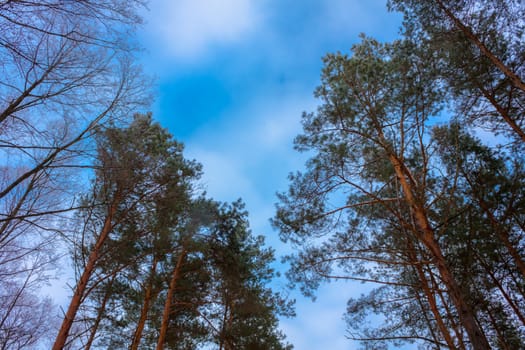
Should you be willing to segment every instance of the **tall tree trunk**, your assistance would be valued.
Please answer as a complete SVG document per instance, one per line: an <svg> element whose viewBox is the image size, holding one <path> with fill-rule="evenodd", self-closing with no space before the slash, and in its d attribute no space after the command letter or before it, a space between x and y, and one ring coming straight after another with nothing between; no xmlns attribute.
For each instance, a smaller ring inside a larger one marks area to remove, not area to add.
<svg viewBox="0 0 525 350"><path fill-rule="evenodd" d="M233 301L230 296L226 295L224 302L224 309L221 324L221 328L219 336L219 350L233 350L234 348L233 341L228 334L229 330L232 329L233 322L234 318L234 305Z"/></svg>
<svg viewBox="0 0 525 350"><path fill-rule="evenodd" d="M180 273L187 251L183 248L179 256L175 267L173 270L165 302L161 326L159 333L159 336L156 348L156 350L163 350L169 322L169 318L171 309L171 305L173 296L178 280L180 276Z"/></svg>
<svg viewBox="0 0 525 350"><path fill-rule="evenodd" d="M102 229L95 245L89 256L88 261L80 278L76 286L75 291L63 320L61 327L53 345L52 350L62 350L66 343L70 330L83 299L89 281L99 257L100 251L106 239L113 228L113 219L116 213L119 200L119 196L115 194L115 197L111 204Z"/></svg>
<svg viewBox="0 0 525 350"><path fill-rule="evenodd" d="M507 109L500 105L496 99L494 95L484 88L480 82L476 82L476 84L482 93L485 97L494 107L503 119L520 138L522 142L525 142L525 131L516 123L515 119L510 116Z"/></svg>
<svg viewBox="0 0 525 350"><path fill-rule="evenodd" d="M433 289L435 294L439 297L444 310L458 342L458 349L464 350L467 348L464 342L464 338L463 329L455 320L455 318L449 306L449 301L444 294L437 281L434 273L432 272L430 267L428 267L428 272L430 279L431 285Z"/></svg>
<svg viewBox="0 0 525 350"><path fill-rule="evenodd" d="M462 292L449 267L438 243L435 238L434 230L431 226L427 216L425 208L418 202L413 194L415 190L407 180L407 176L411 175L397 156L389 151L389 159L393 166L397 177L402 187L405 199L411 208L419 232L417 235L418 238L429 251L440 274L440 276L447 289L458 312L461 323L464 327L474 350L484 350L491 348L484 334L480 328L477 322L473 311L466 301Z"/></svg>
<svg viewBox="0 0 525 350"><path fill-rule="evenodd" d="M428 308L424 301L424 297L420 295L417 291L415 294L415 298L420 308L421 313L423 316L425 321L428 326L432 341L428 338L427 342L431 342L435 345L435 350L441 350L441 345L443 345L442 341L441 341L436 333L440 333L435 328L430 317L431 315L428 314Z"/></svg>
<svg viewBox="0 0 525 350"><path fill-rule="evenodd" d="M478 192L476 184L473 183L466 173L463 172L463 175L467 181L474 194L475 198L480 206L487 216L491 225L498 237L512 257L515 263L517 268L520 272L525 279L525 263L522 258L517 248L511 243L509 233L499 222L499 221L491 210L489 206L483 198Z"/></svg>
<svg viewBox="0 0 525 350"><path fill-rule="evenodd" d="M514 86L524 92L525 92L525 83L511 68L506 65L488 48L485 45L476 34L457 17L452 12L449 8L447 8L442 0L431 0L436 2L438 6L454 24L481 52L484 55L511 81Z"/></svg>
<svg viewBox="0 0 525 350"><path fill-rule="evenodd" d="M229 305L229 314L226 326L226 330L231 330L232 328L234 316L234 307L233 300L230 300ZM230 335L225 341L225 350L234 350L233 341L233 340Z"/></svg>
<svg viewBox="0 0 525 350"><path fill-rule="evenodd" d="M145 294L138 323L133 336L132 342L129 348L131 350L138 350L147 318L152 299L154 298L153 287L153 281L155 277L158 261L157 256L154 256L150 272L145 291Z"/></svg>
<svg viewBox="0 0 525 350"><path fill-rule="evenodd" d="M489 218L491 225L498 236L500 240L504 245L509 253L512 257L515 263L517 268L520 272L523 278L525 278L525 263L522 258L517 248L512 244L508 231L504 229L499 225L498 221L494 215L489 209L485 202L480 199L479 203L482 208L485 212Z"/></svg>
<svg viewBox="0 0 525 350"><path fill-rule="evenodd" d="M431 290L428 280L422 267L418 262L418 261L413 243L410 239L410 237L406 237L409 255L410 262L412 263L420 281L421 286L436 322L439 330L445 341L450 349L456 349L453 339L448 329L444 323L440 313L439 312L435 294Z"/></svg>
<svg viewBox="0 0 525 350"><path fill-rule="evenodd" d="M478 256L478 260L486 271L492 282L499 290L501 294L505 299L507 303L512 309L517 317L520 319L521 323L525 326L525 317L521 311L519 306L517 304L512 298L504 287L501 282L496 276L489 265L482 258Z"/></svg>
<svg viewBox="0 0 525 350"><path fill-rule="evenodd" d="M107 302L111 296L113 292L112 287L114 281L116 277L116 271L112 276L112 277L107 287L107 289L97 313L97 316L93 325L91 328L90 335L86 344L83 350L90 350L95 339L98 328L103 317L105 312Z"/></svg>
<svg viewBox="0 0 525 350"><path fill-rule="evenodd" d="M491 309L490 305L487 309L487 314L497 334L498 342L499 349L504 350L512 350L509 346L506 341L505 335L501 332L500 328L497 323L498 323L493 314L491 310Z"/></svg>

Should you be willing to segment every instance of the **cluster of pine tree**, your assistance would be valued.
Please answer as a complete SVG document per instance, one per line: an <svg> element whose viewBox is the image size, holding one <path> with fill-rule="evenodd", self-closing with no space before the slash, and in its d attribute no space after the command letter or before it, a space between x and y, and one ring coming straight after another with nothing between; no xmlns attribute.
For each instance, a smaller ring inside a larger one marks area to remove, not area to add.
<svg viewBox="0 0 525 350"><path fill-rule="evenodd" d="M111 127L97 133L96 175L90 193L82 198L82 209L78 211L73 251L79 279L53 348L59 350L80 343L82 349L102 348L115 349L194 349L213 344L219 349L290 349L277 327L277 316L292 314L291 304L266 287L275 274L270 265L274 260L272 250L263 247L263 236L253 237L248 228L247 215L241 202L221 204L199 195L195 188L200 171L199 164L182 158L182 144L175 142L168 132L152 121L151 115L136 115L128 127Z"/></svg>
<svg viewBox="0 0 525 350"><path fill-rule="evenodd" d="M350 55L332 54L326 56L321 85L315 92L321 103L316 112L303 114L304 133L296 138L295 147L312 155L306 164L306 170L290 175L291 186L288 192L281 194L274 225L279 228L282 240L293 243L298 251L288 257L291 267L288 276L309 296L324 280L347 279L373 283L376 287L361 296L348 301L346 317L349 338L362 341L364 349L385 349L389 346L415 342L428 349L525 349L525 89L525 7L523 1L505 0L486 1L464 0L391 0L389 6L405 14L402 39L384 44L363 36Z"/></svg>

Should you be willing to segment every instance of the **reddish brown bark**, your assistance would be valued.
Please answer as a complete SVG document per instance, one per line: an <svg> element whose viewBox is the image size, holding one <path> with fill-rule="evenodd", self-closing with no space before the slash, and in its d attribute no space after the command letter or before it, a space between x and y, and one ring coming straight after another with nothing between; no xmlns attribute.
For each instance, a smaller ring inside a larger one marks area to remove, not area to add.
<svg viewBox="0 0 525 350"><path fill-rule="evenodd" d="M500 227L497 220L491 211L486 208L486 204L480 204L487 214L489 218L491 223L501 241L507 249L509 253L512 257L518 269L521 273L524 278L525 276L525 263L522 259L521 256L516 248L512 243L509 236L508 232Z"/></svg>
<svg viewBox="0 0 525 350"><path fill-rule="evenodd" d="M173 270L164 307L162 320L161 327L159 332L159 336L156 348L156 350L163 350L169 322L169 318L172 304L173 294L177 285L178 280L180 276L181 269L187 252L183 249L180 254L177 261L175 268Z"/></svg>
<svg viewBox="0 0 525 350"><path fill-rule="evenodd" d="M523 277L525 277L525 263L522 258L517 248L512 244L508 230L501 226L498 220L490 209L489 205L486 202L482 197L476 190L477 188L476 184L471 181L466 173L463 173L463 175L466 179L469 185L473 191L475 197L480 206L485 213L489 219L491 225L498 237L512 257L515 263L518 270L519 270Z"/></svg>
<svg viewBox="0 0 525 350"><path fill-rule="evenodd" d="M407 180L408 172L402 162L394 154L390 153L389 158L394 168L396 175L401 185L406 201L410 206L419 232L418 238L424 246L428 249L439 272L442 281L446 287L460 317L460 321L467 333L473 349L478 350L490 349L490 346L484 334L480 328L477 322L473 311L465 300L462 292L447 264L446 260L437 241L436 242L434 231L430 224L424 207L417 200L413 193L413 187Z"/></svg>
<svg viewBox="0 0 525 350"><path fill-rule="evenodd" d="M116 277L116 273L114 273L110 282L108 286L100 307L98 310L97 317L92 327L91 328L90 335L86 344L83 350L90 350L92 346L94 341L101 321L104 315L107 303L112 293L112 289L111 288Z"/></svg>
<svg viewBox="0 0 525 350"><path fill-rule="evenodd" d="M501 283L501 281L497 278L492 270L488 264L482 259L478 257L478 259L491 279L492 283L497 287L507 302L507 303L513 310L515 314L520 320L523 325L525 325L525 317L522 313L519 307Z"/></svg>
<svg viewBox="0 0 525 350"><path fill-rule="evenodd" d="M455 316L451 313L449 302L445 295L443 290L439 286L434 274L429 270L429 275L431 284L435 294L438 296L452 328L454 332L456 338L458 342L458 349L465 350L466 348L464 341L463 329L461 328L455 320Z"/></svg>
<svg viewBox="0 0 525 350"><path fill-rule="evenodd" d="M480 84L478 83L478 87L487 100L491 103L504 120L519 137L521 141L525 142L525 133L516 122L509 114L507 109L503 108L492 94Z"/></svg>
<svg viewBox="0 0 525 350"><path fill-rule="evenodd" d="M511 81L514 86L524 92L525 92L525 82L511 69L506 65L488 48L486 46L472 30L468 27L457 17L452 12L449 8L447 8L442 0L435 0L440 9L450 18L458 29L475 45L476 45L483 55L484 55Z"/></svg>
<svg viewBox="0 0 525 350"><path fill-rule="evenodd" d="M101 231L95 245L88 258L88 260L83 272L76 286L75 291L63 320L61 327L53 345L52 350L62 350L66 343L70 330L82 301L85 296L87 285L100 255L101 249L106 239L113 228L113 219L117 211L118 199L118 195L117 194L110 206Z"/></svg>
<svg viewBox="0 0 525 350"><path fill-rule="evenodd" d="M130 350L138 350L142 336L143 331L146 323L149 310L151 302L154 296L153 289L153 280L155 276L158 262L156 255L152 262L150 274L145 291L145 294L138 323L134 333L132 342L130 346Z"/></svg>
<svg viewBox="0 0 525 350"><path fill-rule="evenodd" d="M417 263L418 259L415 253L415 249L409 237L407 237L407 241L409 257L417 273L420 283L421 288L422 288L431 311L434 317L437 324L439 330L445 341L450 349L456 348L452 337L448 329L444 323L440 313L438 307L435 296L430 287L426 276L421 265Z"/></svg>

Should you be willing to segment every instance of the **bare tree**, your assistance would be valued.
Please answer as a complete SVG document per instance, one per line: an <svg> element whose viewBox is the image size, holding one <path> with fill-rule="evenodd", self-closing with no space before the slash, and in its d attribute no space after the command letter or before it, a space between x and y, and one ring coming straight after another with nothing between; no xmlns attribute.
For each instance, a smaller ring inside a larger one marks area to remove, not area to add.
<svg viewBox="0 0 525 350"><path fill-rule="evenodd" d="M0 332L0 349L28 349L33 348L49 338L58 323L58 318L52 316L53 306L52 301L48 298L38 298L38 292L42 282L50 277L42 267L48 265L49 254L37 253L30 249L31 259L23 256L25 250L10 246L10 251L7 251L5 244L0 255L1 262L0 269L0 277L3 281L0 285Z"/></svg>
<svg viewBox="0 0 525 350"><path fill-rule="evenodd" d="M132 36L134 28L142 22L137 12L146 4L141 0L32 1L9 0L0 2L0 119L0 290L7 299L0 304L0 315L6 322L23 316L25 325L43 325L38 320L39 312L24 312L25 301L31 300L35 310L46 309L49 315L49 301L37 302L38 288L48 277L47 271L56 259L48 254L56 247L56 238L63 233L59 229L70 216L69 211L76 207L76 193L88 177L82 169L91 168L93 149L92 136L107 123L125 123L130 111L146 104L149 98L146 92L148 85L138 67L133 64L134 42ZM9 348L21 348L20 337L2 327L2 342ZM27 334L32 338L28 346L35 343L43 333L35 329Z"/></svg>

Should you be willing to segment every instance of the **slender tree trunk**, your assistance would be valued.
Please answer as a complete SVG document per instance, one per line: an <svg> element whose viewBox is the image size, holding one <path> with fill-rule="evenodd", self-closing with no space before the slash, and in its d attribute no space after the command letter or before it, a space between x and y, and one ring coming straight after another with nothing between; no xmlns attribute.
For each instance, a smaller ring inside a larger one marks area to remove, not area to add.
<svg viewBox="0 0 525 350"><path fill-rule="evenodd" d="M498 219L494 215L489 206L482 197L477 191L476 185L468 178L468 174L462 173L471 188L478 203L487 216L489 220L491 225L498 237L512 257L515 263L517 268L525 279L525 263L522 258L517 248L512 244L508 231L501 226Z"/></svg>
<svg viewBox="0 0 525 350"><path fill-rule="evenodd" d="M504 350L512 350L507 343L504 334L502 334L500 328L497 323L497 320L495 319L490 307L490 305L487 309L487 314L497 334L498 342L499 349Z"/></svg>
<svg viewBox="0 0 525 350"><path fill-rule="evenodd" d="M525 318L521 311L519 307L505 289L500 280L496 277L494 273L490 268L490 267L482 258L478 256L478 259L485 270L490 277L492 282L497 287L509 306L511 307L515 314L520 320L525 327Z"/></svg>
<svg viewBox="0 0 525 350"><path fill-rule="evenodd" d="M427 306L423 301L423 296L416 292L415 294L415 298L420 308L421 312L422 313L426 323L428 325L429 331L433 340L433 343L436 348L434 349L437 350L441 350L442 341L438 338L438 335L433 324L432 323L432 319L428 316L430 316L428 313Z"/></svg>
<svg viewBox="0 0 525 350"><path fill-rule="evenodd" d="M171 305L174 292L177 285L177 282L180 276L182 266L187 252L184 248L183 248L179 256L175 267L173 270L165 302L162 320L161 327L159 332L159 336L156 348L156 350L163 350L169 322L169 318L171 309Z"/></svg>
<svg viewBox="0 0 525 350"><path fill-rule="evenodd" d="M522 258L520 254L516 248L510 240L510 237L507 231L501 228L497 220L492 212L486 207L486 203L481 204L481 201L480 204L489 218L490 221L499 238L506 248L509 253L512 257L515 263L523 278L525 278L525 263Z"/></svg>
<svg viewBox="0 0 525 350"><path fill-rule="evenodd" d="M96 334L101 321L104 315L106 307L107 302L111 296L113 292L112 287L114 281L116 277L116 271L112 277L107 287L107 289L97 313L97 317L91 329L90 335L86 344L83 350L90 350L95 339Z"/></svg>
<svg viewBox="0 0 525 350"><path fill-rule="evenodd" d="M438 328L444 339L450 349L455 349L456 347L453 340L451 335L448 329L444 323L438 308L435 295L431 290L426 276L421 265L417 263L418 261L417 257L415 253L415 248L409 237L407 237L407 242L409 255L409 259L411 260L419 278L423 291L425 295L431 311L435 318Z"/></svg>
<svg viewBox="0 0 525 350"><path fill-rule="evenodd" d="M485 45L473 31L462 22L459 18L455 16L449 8L447 8L442 0L434 0L440 9L445 13L447 17L452 20L457 28L475 45L476 45L483 55L484 55L510 80L515 87L519 89L523 92L525 92L525 82L509 67L502 62L499 58L495 56L493 52L488 48Z"/></svg>
<svg viewBox="0 0 525 350"><path fill-rule="evenodd" d="M69 306L62 323L61 327L53 345L52 350L62 350L66 343L70 330L82 301L85 296L86 287L93 272L97 261L99 257L100 251L106 239L113 228L113 219L117 210L118 198L117 194L111 204L102 229L95 245L89 256L88 261L78 282L73 296L70 302Z"/></svg>
<svg viewBox="0 0 525 350"><path fill-rule="evenodd" d="M157 256L154 256L150 272L145 291L145 294L138 323L133 336L132 342L129 348L131 350L138 350L147 318L152 299L154 298L153 287L153 281L155 277L158 261Z"/></svg>
<svg viewBox="0 0 525 350"><path fill-rule="evenodd" d="M233 300L230 300L229 307L229 316L227 321L226 328L227 330L231 330L232 328L234 316L234 307ZM225 350L232 350L234 349L233 345L233 341L231 337L228 337L225 342Z"/></svg>
<svg viewBox="0 0 525 350"><path fill-rule="evenodd" d="M461 323L464 327L474 350L483 350L490 349L490 345L484 335L477 322L473 311L466 301L461 290L447 264L438 242L436 241L434 231L431 226L424 208L416 199L413 193L414 190L408 182L404 164L393 154L389 151L389 158L394 168L397 177L401 184L406 201L410 206L418 228L420 232L417 236L429 251L440 274L441 279L445 285L458 312Z"/></svg>
<svg viewBox="0 0 525 350"><path fill-rule="evenodd" d="M225 303L222 319L221 331L219 341L219 350L225 350L226 336L226 329L227 329L226 325L226 321L228 313L229 304Z"/></svg>
<svg viewBox="0 0 525 350"><path fill-rule="evenodd" d="M522 142L525 142L525 133L524 131L509 114L507 109L503 108L498 102L494 96L477 81L477 86L485 97L494 107L504 120L511 128L518 135Z"/></svg>
<svg viewBox="0 0 525 350"><path fill-rule="evenodd" d="M466 348L464 341L464 337L463 330L458 324L455 320L455 317L451 311L449 306L449 302L445 296L443 292L437 282L435 274L429 268L429 272L428 272L430 279L431 284L433 289L439 298L444 309L446 313L448 319L458 342L458 349L465 350Z"/></svg>
<svg viewBox="0 0 525 350"><path fill-rule="evenodd" d="M511 280L513 283L513 288L514 286L516 292L514 293L519 293L521 298L525 299L525 284L523 280L523 277L517 274L509 273L511 274L507 274L507 278ZM508 261L508 257L504 255L503 257L501 253L499 255L501 263L505 266L502 267L508 271L510 271L515 270L515 266L513 265L511 261Z"/></svg>

